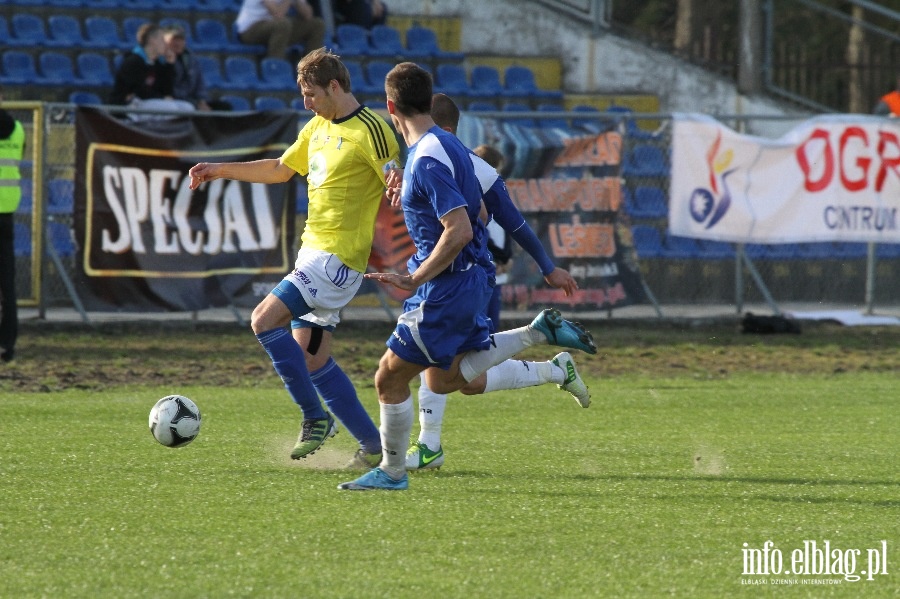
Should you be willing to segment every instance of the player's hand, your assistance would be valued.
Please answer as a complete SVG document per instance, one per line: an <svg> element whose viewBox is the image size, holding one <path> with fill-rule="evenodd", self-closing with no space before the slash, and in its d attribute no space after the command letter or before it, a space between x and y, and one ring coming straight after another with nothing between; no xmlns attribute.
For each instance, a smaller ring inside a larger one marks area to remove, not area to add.
<svg viewBox="0 0 900 599"><path fill-rule="evenodd" d="M545 276L544 280L551 286L558 289L562 289L567 297L569 297L578 289L578 285L574 278L564 269L557 267L549 274Z"/></svg>
<svg viewBox="0 0 900 599"><path fill-rule="evenodd" d="M395 207L400 205L401 190L403 174L403 169L396 168L392 168L387 171L385 179L386 189L387 187L386 194L390 202L391 206Z"/></svg>
<svg viewBox="0 0 900 599"><path fill-rule="evenodd" d="M215 173L215 164L209 163L198 163L189 170L190 182L189 188L194 191L202 184L213 180L219 178Z"/></svg>
<svg viewBox="0 0 900 599"><path fill-rule="evenodd" d="M410 291L416 289L417 285L413 280L411 275L402 275L394 273L367 273L363 276L366 278L373 279L383 283L390 284L403 290Z"/></svg>

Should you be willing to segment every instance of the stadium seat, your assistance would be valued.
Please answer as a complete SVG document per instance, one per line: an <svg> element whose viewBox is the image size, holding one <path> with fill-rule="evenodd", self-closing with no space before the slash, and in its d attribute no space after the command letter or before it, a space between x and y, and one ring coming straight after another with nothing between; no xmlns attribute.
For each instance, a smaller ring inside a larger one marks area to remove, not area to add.
<svg viewBox="0 0 900 599"><path fill-rule="evenodd" d="M644 144L635 146L627 155L622 166L622 174L625 176L669 178L669 173L668 161L660 148L652 145Z"/></svg>
<svg viewBox="0 0 900 599"><path fill-rule="evenodd" d="M350 78L352 92L362 94L369 93L368 86L361 63L353 60L343 60L343 62L348 71Z"/></svg>
<svg viewBox="0 0 900 599"><path fill-rule="evenodd" d="M296 73L295 68L285 59L270 57L265 57L260 62L260 78L268 88L274 90L293 91L297 91Z"/></svg>
<svg viewBox="0 0 900 599"><path fill-rule="evenodd" d="M371 61L365 66L366 79L370 87L370 93L376 94L380 96L384 96L384 85L387 74L393 68L394 64L384 61Z"/></svg>
<svg viewBox="0 0 900 599"><path fill-rule="evenodd" d="M85 40L82 32L80 20L70 15L51 15L47 21L49 33L47 45L51 47L56 47L72 49L78 49L85 45Z"/></svg>
<svg viewBox="0 0 900 599"><path fill-rule="evenodd" d="M256 54L260 52L265 52L265 46L261 46L244 44L238 41L233 41L229 36L229 29L218 19L206 17L197 20L194 28L195 32L193 45L190 47L197 52L215 52L241 54Z"/></svg>
<svg viewBox="0 0 900 599"><path fill-rule="evenodd" d="M224 66L224 78L223 86L226 89L241 90L253 90L270 89L259 78L256 62L251 58L240 56L231 56L225 59Z"/></svg>
<svg viewBox="0 0 900 599"><path fill-rule="evenodd" d="M490 102L482 101L474 101L469 103L467 110L473 112L493 112L498 111L498 107L494 104Z"/></svg>
<svg viewBox="0 0 900 599"><path fill-rule="evenodd" d="M386 25L374 25L370 32L370 45L369 52L371 56L388 57L398 57L405 56L405 50L399 32L393 27Z"/></svg>
<svg viewBox="0 0 900 599"><path fill-rule="evenodd" d="M16 50L5 50L2 56L2 63L4 75L2 81L7 84L43 83L43 79L38 75L37 70L33 56L28 52Z"/></svg>
<svg viewBox="0 0 900 599"><path fill-rule="evenodd" d="M467 72L464 66L456 63L441 63L437 65L435 75L435 92L445 93L452 98L467 98L470 94L470 89Z"/></svg>
<svg viewBox="0 0 900 599"><path fill-rule="evenodd" d="M460 52L455 52L445 51L440 48L437 39L436 33L429 28L420 26L413 26L408 29L406 33L406 55L411 58L418 58L427 57L442 60L463 60L464 54Z"/></svg>
<svg viewBox="0 0 900 599"><path fill-rule="evenodd" d="M254 107L256 111L277 110L286 110L287 106L286 102L280 98L272 96L257 96L254 101Z"/></svg>
<svg viewBox="0 0 900 599"><path fill-rule="evenodd" d="M518 102L508 102L503 105L502 112L530 112L532 111L531 107L526 104ZM519 117L506 119L503 122L520 126L533 128L537 126L535 120L529 117Z"/></svg>
<svg viewBox="0 0 900 599"><path fill-rule="evenodd" d="M47 207L49 214L72 214L74 207L74 181L71 179L51 179L48 186L49 189Z"/></svg>
<svg viewBox="0 0 900 599"><path fill-rule="evenodd" d="M472 68L470 82L471 96L481 98L496 98L502 95L503 89L500 79L499 71L494 67L486 65L477 65Z"/></svg>
<svg viewBox="0 0 900 599"><path fill-rule="evenodd" d="M101 97L95 93L86 91L74 91L69 94L68 102L73 104L80 105L99 105L103 104Z"/></svg>
<svg viewBox="0 0 900 599"><path fill-rule="evenodd" d="M518 65L511 65L504 70L504 86L503 95L508 98L561 100L563 96L562 91L541 90L536 83L534 73L530 68Z"/></svg>
<svg viewBox="0 0 900 599"><path fill-rule="evenodd" d="M664 250L659 232L655 227L644 225L635 225L631 227L635 251L639 258L647 258L660 257L664 255Z"/></svg>
<svg viewBox="0 0 900 599"><path fill-rule="evenodd" d="M572 111L589 115L583 118L579 117L575 117L571 120L573 126L589 133L600 133L604 131L609 130L610 126L608 121L600 118L601 114L599 109L590 105L577 105L572 107Z"/></svg>
<svg viewBox="0 0 900 599"><path fill-rule="evenodd" d="M18 257L26 257L32 255L32 240L31 229L26 225L19 222L14 222L14 254Z"/></svg>
<svg viewBox="0 0 900 599"><path fill-rule="evenodd" d="M187 0L192 6L193 10L203 13L212 13L218 15L231 13L236 14L240 8L241 0ZM177 2L182 0L171 0Z"/></svg>
<svg viewBox="0 0 900 599"><path fill-rule="evenodd" d="M156 0L120 0L120 6L130 13L144 11L149 12L158 10L161 6L161 3Z"/></svg>
<svg viewBox="0 0 900 599"><path fill-rule="evenodd" d="M631 138L639 140L652 140L657 138L657 135L651 132L640 129L633 118L619 118L615 120L617 126L620 124L624 125L624 133ZM604 110L610 114L623 116L632 114L633 110L627 107L612 105Z"/></svg>
<svg viewBox="0 0 900 599"><path fill-rule="evenodd" d="M359 57L369 55L369 50L368 31L363 27L358 25L345 23L337 26L335 33L335 40L342 56L355 56Z"/></svg>
<svg viewBox="0 0 900 599"><path fill-rule="evenodd" d="M84 20L85 36L84 47L112 50L117 49L129 49L135 45L135 40L131 39L127 41L122 38L119 28L115 20L107 16L100 15L88 17Z"/></svg>
<svg viewBox="0 0 900 599"><path fill-rule="evenodd" d="M38 58L38 63L41 76L47 84L60 85L75 85L81 83L80 79L76 76L74 67L71 59L66 55L60 52L52 51L45 51L40 54Z"/></svg>
<svg viewBox="0 0 900 599"><path fill-rule="evenodd" d="M662 218L667 216L668 210L665 192L660 187L654 186L639 186L635 189L634 196L634 209L633 216L640 218Z"/></svg>
<svg viewBox="0 0 900 599"><path fill-rule="evenodd" d="M218 59L214 57L205 55L196 55L196 59L202 73L204 82L207 88L212 89L221 89L225 84L220 63Z"/></svg>
<svg viewBox="0 0 900 599"><path fill-rule="evenodd" d="M10 22L10 37L9 41L10 45L33 47L46 45L47 39L47 34L44 22L42 18L36 15L28 13L19 13L13 15Z"/></svg>
<svg viewBox="0 0 900 599"><path fill-rule="evenodd" d="M77 71L82 81L85 85L98 86L108 86L114 84L114 77L109 60L106 56L95 52L82 52L76 58Z"/></svg>
<svg viewBox="0 0 900 599"><path fill-rule="evenodd" d="M60 257L70 257L75 255L76 249L71 230L69 226L61 222L52 221L48 221L47 225L47 229L49 241Z"/></svg>
<svg viewBox="0 0 900 599"><path fill-rule="evenodd" d="M293 99L290 103L290 108L296 111L302 112L306 110L303 98L298 97Z"/></svg>
<svg viewBox="0 0 900 599"><path fill-rule="evenodd" d="M539 127L550 129L570 129L569 124L565 118L557 117L548 117L546 118L541 118L537 123ZM558 103L540 103L537 107L538 112L546 112L550 113L555 112L566 112L566 111L563 105Z"/></svg>
<svg viewBox="0 0 900 599"><path fill-rule="evenodd" d="M31 177L25 177L20 180L21 197L20 202L16 210L16 214L29 214L32 212L33 204L33 183Z"/></svg>
<svg viewBox="0 0 900 599"><path fill-rule="evenodd" d="M0 15L0 46L4 47L9 45L9 38L10 38L8 21L5 15Z"/></svg>
<svg viewBox="0 0 900 599"><path fill-rule="evenodd" d="M247 111L251 110L251 106L249 100L242 96L233 94L225 94L219 97L220 100L228 103L234 111Z"/></svg>
<svg viewBox="0 0 900 599"><path fill-rule="evenodd" d="M664 254L669 257L683 259L694 259L700 257L702 252L695 239L692 238L666 234L664 245Z"/></svg>
<svg viewBox="0 0 900 599"><path fill-rule="evenodd" d="M139 28L145 23L149 22L148 18L140 16L133 16L131 17L126 17L122 22L122 26L124 42L126 45L126 49L130 49L137 44L136 34Z"/></svg>

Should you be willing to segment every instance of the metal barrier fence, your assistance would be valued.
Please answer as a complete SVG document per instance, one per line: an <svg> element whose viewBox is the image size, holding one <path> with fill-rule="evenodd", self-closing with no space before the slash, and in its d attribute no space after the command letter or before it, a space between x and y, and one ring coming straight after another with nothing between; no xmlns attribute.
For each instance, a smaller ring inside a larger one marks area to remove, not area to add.
<svg viewBox="0 0 900 599"><path fill-rule="evenodd" d="M667 306L698 307L728 305L740 312L744 305L766 303L778 314L780 303L834 304L864 307L868 311L900 308L900 245L830 244L738 245L672 237L667 231L667 203L670 177L671 115L618 112L518 112L513 115L500 111L478 113L479 120L533 119L534 128L546 142L616 128L623 136L621 173L622 208L616 229L620 240L633 242L636 260L657 313L665 316ZM17 239L17 279L21 306L37 306L42 318L48 308L62 307L80 309L78 291L72 284L77 267L77 240L73 238L74 105L18 102L3 105L26 126L30 159L23 167L23 201L16 215L17 232L27 230L27 239ZM727 115L717 120L737 130L774 136L801 122L803 118ZM470 127L475 113L467 112L462 121L459 135L468 146L495 141L484 127Z"/></svg>

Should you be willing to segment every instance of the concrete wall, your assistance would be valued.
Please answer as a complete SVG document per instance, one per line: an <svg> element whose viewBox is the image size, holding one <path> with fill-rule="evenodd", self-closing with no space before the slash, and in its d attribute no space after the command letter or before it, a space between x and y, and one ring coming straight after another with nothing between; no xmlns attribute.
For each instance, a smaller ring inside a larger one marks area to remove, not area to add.
<svg viewBox="0 0 900 599"><path fill-rule="evenodd" d="M749 97L737 93L735 83L671 56L605 30L597 38L592 38L590 28L566 16L547 9L541 4L525 0L458 0L453 3L439 0L385 0L393 13L398 14L460 17L462 21L462 51L474 53L559 57L563 64L563 88L571 93L628 94L652 94L659 97L661 112L700 112L710 114L805 115L787 105L765 97ZM793 122L769 122L749 127L748 132L776 137L792 126Z"/></svg>

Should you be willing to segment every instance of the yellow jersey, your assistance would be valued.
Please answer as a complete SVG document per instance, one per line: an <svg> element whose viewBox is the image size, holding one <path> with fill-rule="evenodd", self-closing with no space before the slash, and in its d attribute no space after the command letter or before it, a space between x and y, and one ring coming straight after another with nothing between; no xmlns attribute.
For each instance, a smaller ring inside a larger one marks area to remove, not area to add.
<svg viewBox="0 0 900 599"><path fill-rule="evenodd" d="M347 117L333 122L315 115L301 130L296 141L281 156L282 163L302 175L307 176L309 201L308 216L300 244L304 248L325 251L335 254L349 267L360 272L365 272L373 241L376 216L385 187L385 171L397 162L399 146L394 132L384 120L370 109L362 106Z"/></svg>

